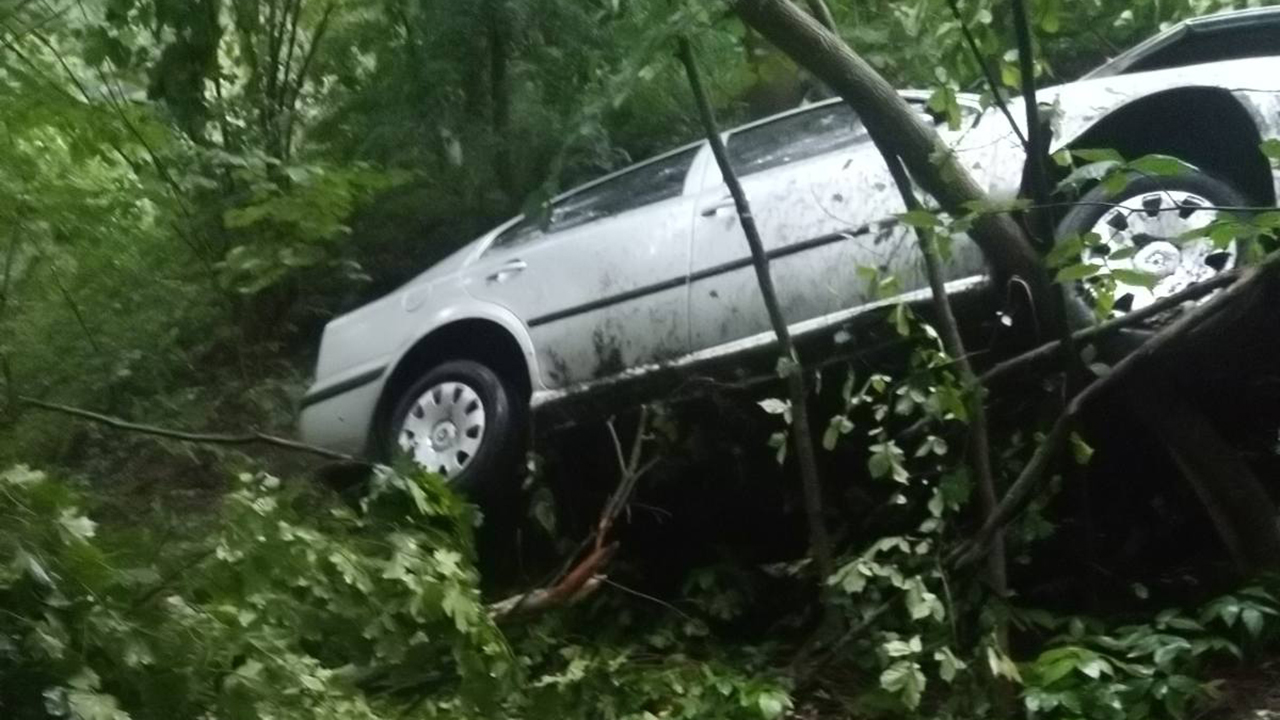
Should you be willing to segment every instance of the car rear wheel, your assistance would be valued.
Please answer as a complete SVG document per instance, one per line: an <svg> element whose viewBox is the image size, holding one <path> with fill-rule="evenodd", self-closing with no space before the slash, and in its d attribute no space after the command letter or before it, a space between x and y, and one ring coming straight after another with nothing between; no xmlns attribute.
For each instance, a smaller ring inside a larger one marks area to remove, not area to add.
<svg viewBox="0 0 1280 720"><path fill-rule="evenodd" d="M428 471L437 473L489 514L511 506L518 491L516 471L523 448L525 405L514 389L486 366L468 359L443 363L431 369L406 390L391 415L383 453L390 458L407 458Z"/></svg>
<svg viewBox="0 0 1280 720"><path fill-rule="evenodd" d="M1189 170L1178 175L1157 177L1135 176L1122 191L1113 195L1100 185L1087 192L1058 225L1058 238L1066 238L1091 232L1101 237L1101 245L1086 252L1085 261L1100 261L1111 270L1137 271L1151 277L1152 286L1116 281L1115 295L1117 312L1127 312L1141 308L1236 265L1240 253L1237 245L1217 249L1209 238L1181 239L1184 234L1204 227L1215 219L1218 207L1238 207L1250 204L1245 195L1226 182L1197 170ZM1094 297L1087 281L1080 286L1086 302Z"/></svg>

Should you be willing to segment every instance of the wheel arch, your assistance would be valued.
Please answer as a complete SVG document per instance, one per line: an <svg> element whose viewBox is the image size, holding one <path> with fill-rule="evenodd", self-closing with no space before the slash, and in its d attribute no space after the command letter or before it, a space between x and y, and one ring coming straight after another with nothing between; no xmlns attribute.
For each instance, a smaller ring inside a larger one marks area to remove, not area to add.
<svg viewBox="0 0 1280 720"><path fill-rule="evenodd" d="M1262 138L1255 116L1229 90L1198 86L1161 90L1130 101L1112 110L1081 132L1053 145L1069 149L1106 148L1117 150L1127 159L1158 153L1176 157L1230 183L1256 204L1276 205L1276 190L1269 163L1259 149ZM1055 166L1060 181L1068 171Z"/></svg>
<svg viewBox="0 0 1280 720"><path fill-rule="evenodd" d="M484 364L515 389L521 399L527 403L533 391L534 359L532 348L526 336L510 327L504 317L464 317L450 320L433 328L411 343L389 371L375 407L370 430L370 450L379 451L389 417L401 393L410 387L424 371L440 363L452 360L470 360Z"/></svg>

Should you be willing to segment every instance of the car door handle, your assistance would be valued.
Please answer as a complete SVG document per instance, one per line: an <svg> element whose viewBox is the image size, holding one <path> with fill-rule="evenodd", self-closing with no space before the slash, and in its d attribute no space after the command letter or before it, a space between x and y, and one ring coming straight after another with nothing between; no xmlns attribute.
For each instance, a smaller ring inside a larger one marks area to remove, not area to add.
<svg viewBox="0 0 1280 720"><path fill-rule="evenodd" d="M486 277L486 281L499 283L507 281L527 268L527 262L517 259L506 262L494 272Z"/></svg>
<svg viewBox="0 0 1280 720"><path fill-rule="evenodd" d="M707 205L703 206L700 211L701 217L710 217L718 214L720 210L735 207L735 202L731 196L727 196Z"/></svg>

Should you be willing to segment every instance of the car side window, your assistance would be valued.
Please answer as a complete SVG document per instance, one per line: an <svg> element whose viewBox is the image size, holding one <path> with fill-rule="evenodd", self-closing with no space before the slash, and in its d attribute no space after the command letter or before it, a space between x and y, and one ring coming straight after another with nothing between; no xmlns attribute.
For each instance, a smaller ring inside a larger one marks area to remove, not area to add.
<svg viewBox="0 0 1280 720"><path fill-rule="evenodd" d="M602 183L570 195L552 204L549 215L526 218L502 233L490 247L510 247L607 217L619 214L680 195L683 189L687 173L699 148L694 146L640 166Z"/></svg>
<svg viewBox="0 0 1280 720"><path fill-rule="evenodd" d="M788 116L756 127L734 133L728 138L727 151L732 166L739 175L747 175L837 150L854 144L866 136L865 128L847 104L840 102Z"/></svg>

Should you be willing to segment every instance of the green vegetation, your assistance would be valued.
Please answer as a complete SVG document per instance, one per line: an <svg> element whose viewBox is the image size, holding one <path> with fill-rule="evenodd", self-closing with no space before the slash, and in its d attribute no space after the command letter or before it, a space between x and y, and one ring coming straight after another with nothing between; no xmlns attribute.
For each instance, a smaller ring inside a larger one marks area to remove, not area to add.
<svg viewBox="0 0 1280 720"><path fill-rule="evenodd" d="M666 601L606 590L573 607L497 622L481 596L472 537L477 515L432 476L379 470L362 499L350 502L309 481L303 460L114 434L22 406L20 394L192 431L258 428L288 433L323 321L400 283L502 218L529 210L566 187L697 136L698 122L671 40L678 31L695 35L713 99L726 121L786 109L811 90L802 73L716 3L616 0L11 0L0 4L0 716L97 720L193 718L779 718L796 708L863 717L983 717L1015 698L1033 718L1185 717L1213 695L1212 669L1264 654L1277 633L1280 600L1268 582L1150 617L1080 618L992 600L978 581L943 569L973 492L959 450L933 434L908 441L901 431L923 418L965 420L962 391L934 330L904 306L888 315L889 327L913 349L899 374L834 374L843 403L822 440L827 449L865 441L866 472L904 520L866 547L846 547L828 587L848 634L813 654L802 651L813 626L812 569L801 560L749 576L738 568L697 570ZM989 94L945 0L831 2L844 37L895 84L931 88L935 111L952 111L958 90ZM1232 5L1209 0L1031 2L1044 82L1069 78L1174 20ZM1007 92L1020 83L1004 2L963 1L959 11ZM1011 558L1055 532L1044 502L1010 530ZM1061 278L1081 277L1088 237L1068 239L1049 259ZM997 460L1009 469L1025 464L1033 438L1010 432ZM773 591L802 598L762 621L751 609ZM1096 154L1076 159L1107 179L1134 168ZM1213 226L1225 242L1257 228ZM1009 624L1020 639L1011 651L999 636ZM1091 449L1077 438L1076 457L1086 463Z"/></svg>

